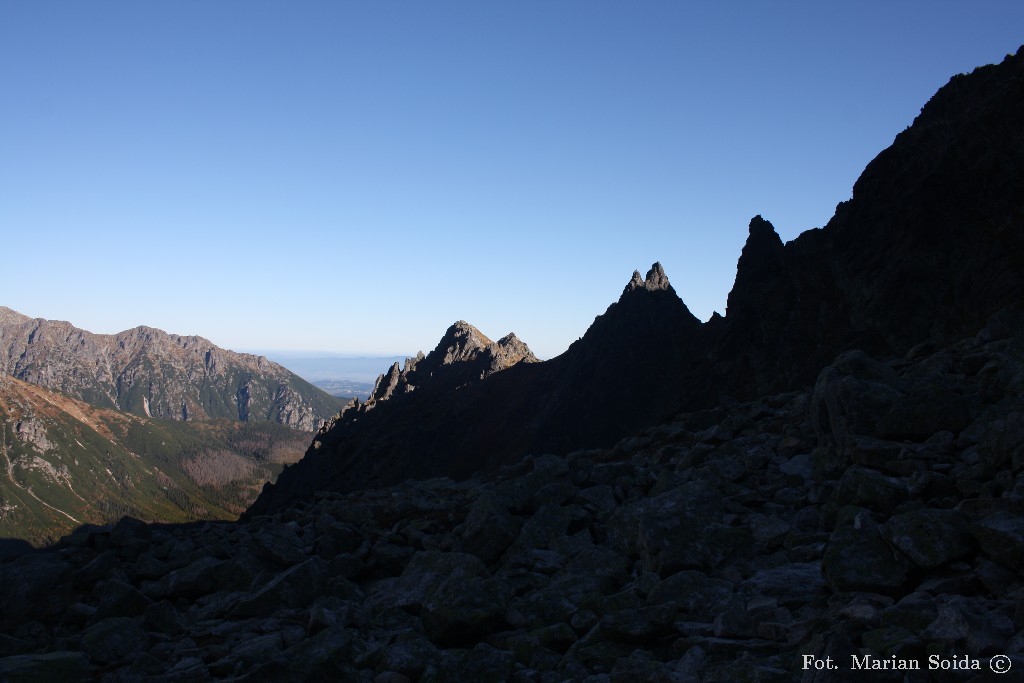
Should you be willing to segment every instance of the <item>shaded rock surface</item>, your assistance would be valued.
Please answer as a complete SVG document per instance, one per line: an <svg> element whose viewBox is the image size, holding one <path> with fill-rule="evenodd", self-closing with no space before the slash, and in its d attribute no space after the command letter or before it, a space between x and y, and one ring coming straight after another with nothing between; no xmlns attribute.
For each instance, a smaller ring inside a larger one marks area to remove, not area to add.
<svg viewBox="0 0 1024 683"><path fill-rule="evenodd" d="M577 448L607 447L682 410L709 409L766 394L802 389L842 352L859 350L873 359L941 347L978 331L996 311L1018 309L1024 299L1024 196L1018 184L1024 156L1024 51L953 79L927 103L913 124L871 162L855 185L852 196L823 228L809 230L785 245L768 221L759 216L751 220L725 317L716 315L703 325L695 319L675 293L659 263L644 277L635 272L620 297L565 354L542 363L521 363L487 376L478 365L489 347L465 327L461 342L449 331L441 345L423 360L392 368L377 385L374 410L342 415L319 435L302 463L286 472L258 500L254 512L270 512L321 489L345 490L395 483L407 477L465 476L511 463L529 453L567 454ZM839 430L871 420L876 438L895 442L963 428L970 418L962 397L936 381L891 387L888 395L867 390L886 378L846 374L846 384L825 386L833 403L849 403L847 412L835 415ZM421 364L442 365L447 358L449 369L465 368L453 390L423 386L406 394ZM1009 314L990 334L1001 334L1019 323ZM858 409L854 396L870 397L871 403Z"/></svg>
<svg viewBox="0 0 1024 683"><path fill-rule="evenodd" d="M515 462L527 453L554 452L565 453L574 448L606 446L627 434L673 414L680 408L679 394L666 377L678 376L688 346L701 326L673 291L660 264L654 264L640 286L632 283L580 339L558 358L540 363L513 334L493 343L471 326L461 322L452 326L433 352L421 359L410 359L402 371L395 366L379 379L374 395L366 404L345 410L322 429L307 452L302 465L286 469L274 485L267 485L252 512L267 512L323 489L346 490L397 482L408 477L454 476L459 478Z"/></svg>
<svg viewBox="0 0 1024 683"><path fill-rule="evenodd" d="M0 563L0 675L39 672L107 680L217 680L622 681L852 680L846 668L852 655L920 660L923 671L878 680L938 681L927 670L927 656L987 658L1006 652L1019 667L1024 643L1021 511L1024 505L1024 434L994 429L1019 407L1020 388L993 378L1024 376L1024 336L987 341L991 324L979 335L913 358L840 357L821 373L820 385L872 368L873 391L915 396L914 386L938 379L964 401L971 418L959 431L923 434L878 451L869 464L843 445L851 435L884 443L877 422L840 419L849 406L816 389L772 395L715 414L686 412L606 448L532 457L490 474L461 481L439 478L344 494L325 491L298 505L243 522L147 527L131 519L115 527L84 530L47 550ZM840 657L841 671L804 671L802 654ZM977 672L947 671L940 680L967 681ZM996 438L1007 457L981 457ZM981 355L986 372L966 372Z"/></svg>

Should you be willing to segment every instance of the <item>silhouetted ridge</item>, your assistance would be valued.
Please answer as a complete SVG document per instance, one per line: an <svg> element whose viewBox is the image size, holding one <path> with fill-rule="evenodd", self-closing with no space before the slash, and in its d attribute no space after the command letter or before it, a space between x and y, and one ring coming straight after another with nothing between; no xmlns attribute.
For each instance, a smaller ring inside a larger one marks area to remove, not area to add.
<svg viewBox="0 0 1024 683"><path fill-rule="evenodd" d="M679 365L701 325L673 291L661 264L653 264L646 278L633 278L618 301L596 318L591 328L560 357L541 363L513 333L495 343L471 326L461 321L448 329L433 352L396 375L394 365L378 382L378 387L391 387L388 398L349 408L323 428L303 462L286 470L273 487L268 484L252 512L265 511L324 487L345 490L441 474L462 477L518 460L525 452L566 452L574 448L607 445L627 434L679 410L684 395L664 378L681 374Z"/></svg>
<svg viewBox="0 0 1024 683"><path fill-rule="evenodd" d="M704 326L686 309L657 262L643 278L635 271L620 296L563 355L544 363L520 363L481 380L469 374L416 391L348 425L339 420L321 433L304 462L288 470L258 501L258 510L273 509L320 488L349 489L435 475L462 477L515 461L529 453L566 453L575 449L606 446L681 409L707 408L812 385L821 370L845 350L858 349L878 357L901 355L922 342L942 345L975 333L995 312L1024 302L1024 141L1024 50L1000 63L951 80L928 104L912 125L869 165L856 184L852 199L839 205L829 224L783 244L770 222L758 216L751 220L725 317L715 315ZM473 332L459 330L445 356L464 357ZM408 377L421 373L428 355ZM383 385L390 386L396 368L392 368Z"/></svg>
<svg viewBox="0 0 1024 683"><path fill-rule="evenodd" d="M836 214L823 229L810 230L782 246L767 222L756 216L738 265L736 283L729 296L727 318L709 327L707 345L715 365L716 382L742 398L812 383L820 369L844 349L859 348L876 355L901 354L920 342L945 344L981 328L994 312L1024 302L1024 199L1019 180L1024 169L1024 52L1019 51L998 65L981 67L968 76L956 76L933 97L908 129L870 163L855 185L852 199L837 206Z"/></svg>

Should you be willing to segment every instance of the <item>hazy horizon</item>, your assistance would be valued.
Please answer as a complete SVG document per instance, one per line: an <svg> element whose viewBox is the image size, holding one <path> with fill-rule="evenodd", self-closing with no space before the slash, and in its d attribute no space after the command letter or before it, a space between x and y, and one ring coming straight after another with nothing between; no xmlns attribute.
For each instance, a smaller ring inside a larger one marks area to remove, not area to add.
<svg viewBox="0 0 1024 683"><path fill-rule="evenodd" d="M386 372L396 361L403 366L406 356L307 356L278 351L262 354L270 360L278 363L297 375L310 382L338 380L348 380L372 385L378 376Z"/></svg>
<svg viewBox="0 0 1024 683"><path fill-rule="evenodd" d="M30 316L63 320L97 333L114 333L143 324L177 334L203 336L220 346L396 356L431 350L452 322L465 319L494 340L513 331L542 359L560 355L617 298L633 272L660 260L682 301L703 321L724 309L751 216L761 214L788 240L828 221L867 163L911 123L927 100L954 75L1000 60L1023 43L1024 3L716 3L700 6L677 2L435 3L119 2L0 4L0 147L0 221L9 249L3 304Z"/></svg>

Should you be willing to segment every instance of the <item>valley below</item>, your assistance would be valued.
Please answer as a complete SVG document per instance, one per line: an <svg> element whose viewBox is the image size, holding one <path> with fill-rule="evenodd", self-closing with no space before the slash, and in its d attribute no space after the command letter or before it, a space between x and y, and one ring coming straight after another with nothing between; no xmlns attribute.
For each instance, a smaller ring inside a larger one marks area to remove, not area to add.
<svg viewBox="0 0 1024 683"><path fill-rule="evenodd" d="M52 543L82 524L110 524L127 515L152 521L177 522L204 519L234 519L254 500L264 482L273 479L284 465L300 459L312 434L269 423L242 423L235 421L178 422L142 417L95 406L8 376L0 376L0 537L23 539L36 545Z"/></svg>

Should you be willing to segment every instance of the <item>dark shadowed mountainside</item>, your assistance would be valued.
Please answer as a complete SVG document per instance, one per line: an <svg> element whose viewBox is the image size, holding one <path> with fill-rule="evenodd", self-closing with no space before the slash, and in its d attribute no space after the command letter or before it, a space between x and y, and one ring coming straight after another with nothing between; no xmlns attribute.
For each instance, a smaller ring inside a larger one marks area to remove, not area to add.
<svg viewBox="0 0 1024 683"><path fill-rule="evenodd" d="M783 245L772 225L759 216L752 220L725 315L701 324L688 312L657 263L644 280L636 273L621 297L564 355L543 363L520 363L490 375L471 373L460 357L441 362L440 347L426 358L438 366L435 390L425 383L414 392L393 396L374 410L343 415L322 429L302 462L288 469L257 500L252 513L278 509L322 489L345 490L437 475L463 477L515 461L529 452L567 453L575 449L604 446L683 409L711 408L722 403L811 385L820 370L844 350L855 348L882 355L903 353L919 343L944 344L978 330L995 311L1024 302L1024 52L950 81L924 107L912 126L871 162L828 224ZM394 367L381 381L388 385L401 373Z"/></svg>
<svg viewBox="0 0 1024 683"><path fill-rule="evenodd" d="M711 320L707 345L713 352L715 374L743 397L813 382L817 372L841 350L857 347L878 355L900 353L919 343L944 344L982 327L992 312L1024 303L1024 56L1019 52L998 65L977 68L972 74L955 76L924 107L912 125L870 163L855 184L852 199L837 206L836 214L823 229L809 230L784 246L769 223L755 217L740 260L725 319Z"/></svg>
<svg viewBox="0 0 1024 683"><path fill-rule="evenodd" d="M666 379L683 374L680 362L700 325L674 292L660 264L655 264L645 279L636 272L621 296L570 349L556 359L540 363L520 340L510 334L495 344L466 322L453 324L433 352L420 359L409 359L404 371L395 366L381 378L367 403L346 410L319 433L301 466L288 467L275 486L268 487L257 503L258 509L272 499L279 504L324 488L350 489L413 477L427 477L442 473L459 476L515 461L527 452L564 451L571 448L598 446L679 410L676 387Z"/></svg>
<svg viewBox="0 0 1024 683"><path fill-rule="evenodd" d="M148 525L127 517L112 527L79 529L51 549L0 562L0 674L15 680L160 680L385 681L605 681L849 683L856 680L910 683L1010 680L1024 663L1024 625L1019 611L1024 588L1024 412L1024 324L1005 314L949 347L882 362L860 351L847 352L823 369L813 389L766 396L722 410L684 413L604 449L526 457L515 465L457 482L443 477L342 494L324 492L277 512L237 524ZM918 671L853 671L853 656L866 668L898 659ZM806 656L832 660L833 669L806 668ZM1012 674L1000 679L977 674L1007 665Z"/></svg>

